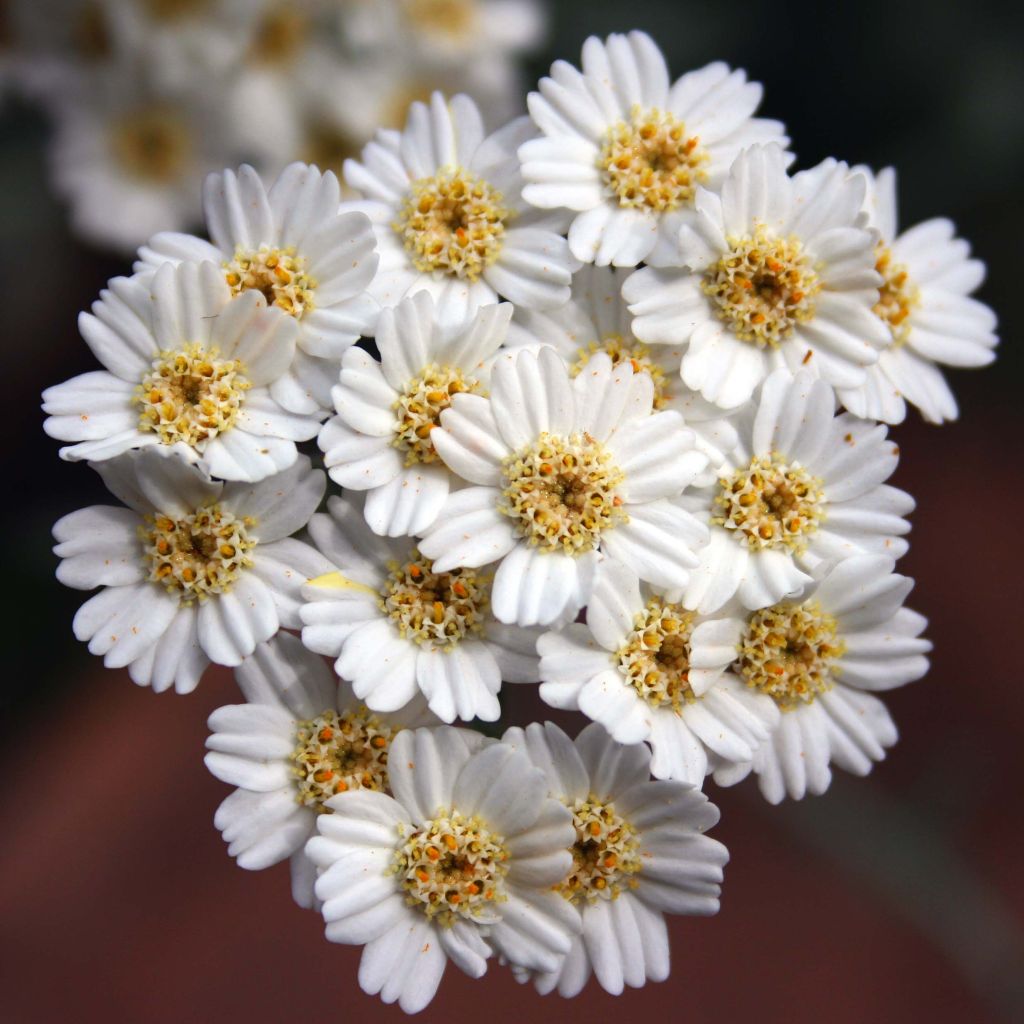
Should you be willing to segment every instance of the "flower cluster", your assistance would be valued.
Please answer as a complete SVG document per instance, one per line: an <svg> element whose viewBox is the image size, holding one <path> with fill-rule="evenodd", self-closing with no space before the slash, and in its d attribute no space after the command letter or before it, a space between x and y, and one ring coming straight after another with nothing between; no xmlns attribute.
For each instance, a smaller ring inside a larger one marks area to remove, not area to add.
<svg viewBox="0 0 1024 1024"><path fill-rule="evenodd" d="M542 992L578 993L592 973L609 993L668 976L667 914L714 914L727 851L704 834L719 814L701 792L706 777L727 786L753 772L767 801L826 791L834 766L864 776L897 737L879 693L921 678L928 668L924 618L904 605L913 582L897 572L914 501L889 483L899 456L885 426L902 420L908 400L935 423L957 414L939 365L982 365L993 359L995 317L972 297L983 270L942 219L897 234L893 176L832 161L792 173L783 126L754 116L762 90L719 63L672 81L652 39L637 32L586 41L581 70L559 61L529 97L529 114L488 135L476 104L464 95L412 103L403 131L382 130L344 170L347 192L331 172L293 163L268 187L250 166L209 175L202 195L209 238L158 232L140 249L133 276L114 280L79 325L102 367L45 392L46 429L70 460L89 460L121 504L74 511L55 526L60 581L95 593L75 616L75 635L143 686L189 692L210 662L234 667L244 700L210 716L209 770L234 787L215 819L240 866L256 870L289 859L295 900L322 913L329 941L364 945L359 984L412 1013L431 1001L448 960L478 978L494 956ZM552 724L472 726L501 720L504 684L534 684L543 702L591 720L574 740Z"/></svg>
<svg viewBox="0 0 1024 1024"><path fill-rule="evenodd" d="M73 0L48 0L45 18L35 0L5 0L5 39L0 74L46 111L55 127L51 155L53 184L69 205L75 233L102 247L129 252L160 230L193 228L202 217L196 184L205 173L246 160L271 178L296 159L339 173L345 158L356 155L378 127L400 128L408 103L437 89L472 92L495 125L519 112L520 56L538 46L547 31L545 0Z"/></svg>

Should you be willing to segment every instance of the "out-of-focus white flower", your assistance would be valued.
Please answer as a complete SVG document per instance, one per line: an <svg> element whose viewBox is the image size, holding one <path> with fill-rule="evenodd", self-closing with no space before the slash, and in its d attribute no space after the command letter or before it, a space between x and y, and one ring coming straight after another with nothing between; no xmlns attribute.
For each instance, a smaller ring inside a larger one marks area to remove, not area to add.
<svg viewBox="0 0 1024 1024"><path fill-rule="evenodd" d="M150 448L95 465L110 491L129 507L95 506L66 515L54 526L59 581L80 590L103 588L80 608L74 619L74 634L111 668L128 667L132 680L160 692L173 686L179 694L193 691L209 662L235 667L281 627L298 628L301 585L332 568L316 550L291 536L304 527L323 496L325 478L303 455L287 470L253 485L212 483L194 466Z"/></svg>
<svg viewBox="0 0 1024 1024"><path fill-rule="evenodd" d="M315 515L309 527L312 538L335 571L306 584L302 592L307 603L301 611L304 643L312 650L335 657L338 674L352 680L354 693L373 710L397 711L422 693L437 716L447 722L477 718L494 722L501 712L497 696L503 680L514 682L537 682L536 630L503 625L490 613L491 574L473 569L439 569L419 553L414 540L398 541L376 536L369 530L357 505L335 496L328 501L329 515Z"/></svg>
<svg viewBox="0 0 1024 1024"><path fill-rule="evenodd" d="M876 250L876 268L883 279L875 312L888 326L892 338L859 387L838 388L839 398L849 410L861 416L898 424L905 418L907 401L919 408L926 421L937 423L958 418L957 403L939 366L981 367L994 361L996 317L989 307L969 296L983 283L985 264L970 257L969 243L955 236L955 226L947 219L932 219L898 234L895 170L887 167L875 177L867 167L855 168L869 181L866 208L881 237Z"/></svg>
<svg viewBox="0 0 1024 1024"><path fill-rule="evenodd" d="M474 978L482 977L493 952L522 969L556 971L580 924L572 907L552 889L571 869L569 849L575 838L571 814L563 804L548 797L545 777L520 751L500 742L478 747L464 731L443 727L403 731L393 740L388 766L393 797L367 790L339 794L326 802L333 813L318 816L319 836L311 839L305 850L321 872L316 884L329 941L365 945L358 974L362 989L413 1014L431 1002L449 959Z"/></svg>
<svg viewBox="0 0 1024 1024"><path fill-rule="evenodd" d="M781 708L780 723L769 741L758 748L748 764L717 764L714 778L721 785L732 785L754 770L764 797L777 804L787 795L795 799L824 792L830 784L832 762L857 775L866 775L898 736L885 705L871 693L892 689L923 677L928 668L927 654L932 645L920 635L928 624L923 616L902 606L914 582L893 572L894 562L885 555L860 555L841 561L797 601L785 601L731 622L722 637L737 653L735 671L746 687L767 695Z"/></svg>
<svg viewBox="0 0 1024 1024"><path fill-rule="evenodd" d="M260 646L236 668L235 677L247 703L220 707L210 715L205 764L217 778L238 788L219 805L214 821L242 869L259 870L289 858L293 897L300 906L313 907L315 870L302 848L316 832L316 815L330 812L325 802L335 794L363 788L388 792L388 758L391 739L403 728L437 724L422 701L412 703L397 715L374 714L357 700L348 682L336 678L322 658L306 650L297 636L283 632Z"/></svg>
<svg viewBox="0 0 1024 1024"><path fill-rule="evenodd" d="M677 237L681 226L691 220L699 185L717 191L736 155L756 142L788 143L780 123L751 117L761 100L761 85L746 82L745 73L716 62L670 83L667 66L658 47L647 34L636 32L587 39L582 49L582 71L558 60L528 99L530 114L543 136L520 146L525 200L544 209L567 208L577 213L568 232L571 251L578 260L633 268L643 261L656 265L677 264Z"/></svg>
<svg viewBox="0 0 1024 1024"><path fill-rule="evenodd" d="M556 989L564 998L579 994L593 971L603 989L614 995L669 976L670 954L664 914L711 915L718 912L720 887L728 852L722 844L703 834L720 820L717 808L697 789L682 782L652 782L649 777L649 751L642 745L625 746L614 741L600 725L590 724L573 740L554 724L533 723L526 729L507 730L501 741L524 751L534 765L545 773L549 792L572 812L575 835L570 873L554 888L580 915L581 933L557 970L532 974L542 995ZM531 972L515 970L521 981Z"/></svg>
<svg viewBox="0 0 1024 1024"><path fill-rule="evenodd" d="M648 267L633 274L622 291L634 315L633 332L644 342L685 347L681 368L683 382L715 404L731 409L746 403L759 383L776 367L805 368L837 388L859 386L889 339L888 327L873 313L882 279L875 269L875 234L864 227L865 178L832 159L788 178L785 155L776 145L750 147L736 159L718 193L699 187L695 199L696 217L680 231L680 269Z"/></svg>

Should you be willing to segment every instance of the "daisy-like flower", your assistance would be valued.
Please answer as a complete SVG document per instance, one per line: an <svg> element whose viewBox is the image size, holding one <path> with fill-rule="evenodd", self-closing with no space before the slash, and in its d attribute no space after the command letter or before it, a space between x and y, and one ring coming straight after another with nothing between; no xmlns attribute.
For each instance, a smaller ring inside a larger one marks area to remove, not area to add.
<svg viewBox="0 0 1024 1024"><path fill-rule="evenodd" d="M763 385L759 398L738 419L740 442L723 467L716 487L684 495L681 502L710 526L711 542L699 552L701 563L682 595L683 605L706 615L718 610L736 594L745 608L755 610L801 592L818 566L859 553L885 554L896 559L906 552L909 526L904 517L914 509L914 500L906 493L883 483L896 469L899 451L883 426L844 413L835 417L835 395L827 383L802 370L793 378L785 368L775 371Z"/></svg>
<svg viewBox="0 0 1024 1024"><path fill-rule="evenodd" d="M650 347L638 341L632 333L632 317L621 296L621 290L629 270L586 265L574 274L571 300L564 306L546 313L522 307L516 308L506 342L508 348L551 346L563 357L575 377L597 351L607 351L615 366L627 361L636 372L647 371L654 381L654 406L655 410L674 409L682 414L687 426L694 431L696 447L708 457L708 467L693 482L696 487L713 483L725 456L737 443L735 429L720 409L683 385L678 375L683 351L665 346Z"/></svg>
<svg viewBox="0 0 1024 1024"><path fill-rule="evenodd" d="M864 176L831 159L788 178L785 153L776 145L750 147L735 160L718 194L698 187L693 224L680 229L680 268L646 268L633 274L622 292L634 316L633 331L643 342L685 347L680 373L685 384L719 406L732 409L747 402L758 384L775 368L784 364L794 372L804 366L837 388L858 387L865 379L865 371L889 340L888 326L873 313L882 278L875 268L875 232L865 228L862 207L866 186Z"/></svg>
<svg viewBox="0 0 1024 1024"><path fill-rule="evenodd" d="M788 145L781 123L751 117L760 102L763 88L722 63L711 64L671 83L661 51L647 34L635 31L625 35L586 39L582 53L582 72L559 60L528 99L530 114L544 137L526 142L519 150L527 202L546 209L567 208L577 213L568 232L571 251L580 261L634 267L642 261L659 265L676 262L679 227L692 218L698 187L717 190L735 157L744 148L763 141Z"/></svg>
<svg viewBox="0 0 1024 1024"><path fill-rule="evenodd" d="M884 555L856 555L837 564L797 601L785 601L731 621L731 638L722 637L736 651L735 673L749 689L769 696L781 710L780 724L768 742L757 749L751 762L716 766L715 782L731 786L754 770L764 798L777 805L787 794L794 799L825 792L831 781L830 763L863 777L897 739L897 731L886 708L872 693L896 688L918 679L927 673L930 642L920 636L927 624L925 617L902 606L914 582L893 572L894 562Z"/></svg>
<svg viewBox="0 0 1024 1024"><path fill-rule="evenodd" d="M491 573L473 568L450 568L442 571L419 551L414 540L392 540L375 535L367 526L359 506L337 496L328 500L329 515L316 515L310 523L310 535L335 571L307 583L302 592L307 603L302 609L303 641L311 650L336 658L337 674L352 681L354 694L375 711L393 711L404 707L422 691L435 715L447 722L477 718L494 722L501 712L497 696L503 679L512 682L537 682L536 631L500 624L491 613Z"/></svg>
<svg viewBox="0 0 1024 1024"><path fill-rule="evenodd" d="M574 833L568 808L546 795L546 778L520 751L500 742L476 750L464 731L443 727L402 731L392 742L388 768L393 797L366 789L333 796L317 822L320 835L311 839L305 850L321 872L316 884L329 941L364 945L358 979L364 991L413 1014L432 1000L449 959L473 978L483 976L492 952L523 969L554 971L570 948L579 921L571 906L551 889L569 874Z"/></svg>
<svg viewBox="0 0 1024 1024"><path fill-rule="evenodd" d="M681 782L650 781L648 751L643 745L624 746L614 741L599 724L588 725L573 741L556 725L533 723L525 729L509 729L501 741L522 750L545 775L549 793L571 811L575 833L571 869L555 888L580 917L581 933L557 970L533 973L536 988L544 995L556 989L565 998L579 994L593 971L603 989L616 996L627 986L640 988L648 981L664 981L669 975L670 953L664 914L712 915L718 912L720 887L729 852L721 843L702 834L719 821L719 811L699 790ZM515 971L522 981L529 972Z"/></svg>
<svg viewBox="0 0 1024 1024"><path fill-rule="evenodd" d="M358 347L345 352L339 381L332 393L337 415L325 424L318 439L330 477L342 487L366 492L364 515L375 533L396 537L420 534L434 523L449 494L452 474L434 449L431 436L456 393L485 394L493 359L505 338L513 307L507 303L482 307L470 322L455 330L438 324L433 301L428 292L420 292L381 314L376 337L380 362Z"/></svg>
<svg viewBox="0 0 1024 1024"><path fill-rule="evenodd" d="M292 363L298 331L293 319L268 306L256 291L233 297L217 264L188 262L176 265L165 264L150 279L116 278L88 314L80 315L81 334L106 370L87 372L43 393L44 429L54 438L75 443L60 451L69 460L106 460L138 447L163 446L218 478L255 482L290 466L297 457L296 443L317 436L321 417L288 413L273 399L270 388Z"/></svg>
<svg viewBox="0 0 1024 1024"><path fill-rule="evenodd" d="M675 411L653 412L654 384L649 373L635 373L628 362L614 366L607 352L597 352L574 380L566 364L551 347L498 359L492 372L491 397L457 394L432 435L435 449L454 472L474 485L451 493L435 524L422 538L420 549L442 573L460 567L473 568L501 560L495 572L492 601L497 620L522 626L545 625L575 614L589 599L594 569L602 552L623 561L647 581L665 587L684 586L699 558L693 553L707 538L706 528L672 502L706 466L706 457L696 449L694 434Z"/></svg>
<svg viewBox="0 0 1024 1024"><path fill-rule="evenodd" d="M80 608L73 622L74 634L110 668L128 667L132 680L160 692L173 687L178 693L192 692L209 662L235 667L281 627L298 628L301 584L331 568L312 547L290 536L305 526L322 497L326 480L303 455L288 469L255 485L211 482L196 468L151 448L94 465L110 491L128 507L94 506L66 515L54 526L55 552L61 559L56 577L67 586L82 590L103 588Z"/></svg>
<svg viewBox="0 0 1024 1024"><path fill-rule="evenodd" d="M584 712L622 744L648 743L654 752L650 770L658 778L675 779L701 787L708 768L708 752L719 762L747 763L778 723L778 712L769 698L749 691L724 671L735 658L730 620L706 619L641 587L635 573L609 558L598 567L593 593L587 607L586 625L570 624L542 636L538 642L542 699L553 707Z"/></svg>
<svg viewBox="0 0 1024 1024"><path fill-rule="evenodd" d="M561 215L543 215L523 202L516 148L535 131L527 118L519 118L486 138L479 109L467 95L456 95L450 102L435 92L429 104L412 103L403 133L382 131L363 149L362 162L350 160L345 163L345 180L364 200L348 202L341 208L365 211L374 225L381 262L369 292L383 307L395 306L406 296L425 289L433 295L443 324L465 323L480 306L497 302L499 297L538 308L555 308L567 301L574 263L560 231L565 221Z"/></svg>
<svg viewBox="0 0 1024 1024"><path fill-rule="evenodd" d="M304 844L316 833L316 816L330 811L325 802L338 793L362 789L388 792L388 759L391 740L403 728L437 724L423 702L413 702L398 716L372 713L355 698L347 681L337 679L323 659L307 650L293 634L282 633L260 646L236 668L235 677L247 703L220 707L209 716L206 763L213 776L238 788L222 802L213 819L241 868L258 871L289 858L293 897L300 906L313 907L316 870L303 851Z"/></svg>
<svg viewBox="0 0 1024 1024"><path fill-rule="evenodd" d="M947 219L931 219L897 235L896 175L891 167L874 176L868 168L858 167L869 183L866 205L872 224L881 236L876 249L876 268L883 279L875 312L889 327L891 339L860 387L838 388L839 398L849 410L861 416L898 424L905 418L907 401L919 408L926 421L937 423L958 418L958 405L938 364L960 367L983 367L994 360L996 317L989 307L969 296L984 280L984 263L969 257L969 243L956 237L954 225Z"/></svg>
<svg viewBox="0 0 1024 1024"><path fill-rule="evenodd" d="M252 166L208 175L202 196L210 243L195 236L171 232L157 234L140 250L135 272L145 274L168 262L211 260L218 264L232 293L255 291L298 322L297 344L289 370L274 381L270 391L277 402L291 411L308 414L330 406L330 387L335 382L342 353L359 339L378 312L365 291L377 268L373 231L365 216L355 212L339 213L340 187L334 173L321 173L317 168L298 163L288 166L268 191Z"/></svg>

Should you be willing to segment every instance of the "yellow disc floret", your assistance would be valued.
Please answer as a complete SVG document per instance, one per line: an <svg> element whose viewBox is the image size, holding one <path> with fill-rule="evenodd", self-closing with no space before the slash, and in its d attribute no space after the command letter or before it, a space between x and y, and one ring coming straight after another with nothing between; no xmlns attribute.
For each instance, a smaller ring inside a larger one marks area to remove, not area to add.
<svg viewBox="0 0 1024 1024"><path fill-rule="evenodd" d="M837 638L837 620L823 612L815 601L802 604L781 603L753 613L739 647L737 670L747 685L771 696L783 711L814 702L817 696L831 689L839 672L838 662L845 650L844 644Z"/></svg>
<svg viewBox="0 0 1024 1024"><path fill-rule="evenodd" d="M791 336L796 325L811 320L815 313L815 297L821 289L821 282L811 260L797 238L777 238L759 225L753 235L727 239L731 249L706 271L701 286L716 308L717 315L723 320L735 336L760 348L775 348Z"/></svg>
<svg viewBox="0 0 1024 1024"><path fill-rule="evenodd" d="M180 442L193 447L226 431L234 424L242 405L244 394L251 386L245 377L243 365L235 360L221 360L216 349L207 350L197 343L178 351L164 351L154 360L151 371L145 375L133 399L140 408L139 427L141 431L157 433L162 444L168 445Z"/></svg>
<svg viewBox="0 0 1024 1024"><path fill-rule="evenodd" d="M570 372L573 377L578 376L595 353L602 352L608 353L614 368L626 363L632 367L634 374L645 372L651 376L654 386L654 397L653 406L656 410L664 408L671 396L668 381L663 367L652 358L649 347L631 338L627 340L617 333L607 336L600 341L593 342L579 350L577 360L570 366Z"/></svg>
<svg viewBox="0 0 1024 1024"><path fill-rule="evenodd" d="M404 452L406 465L429 464L440 461L430 436L433 429L440 425L440 416L450 405L454 395L465 392L483 394L479 380L464 375L457 367L430 365L422 370L420 375L409 381L393 406L396 416L397 424L392 444Z"/></svg>
<svg viewBox="0 0 1024 1024"><path fill-rule="evenodd" d="M442 810L437 816L414 831L396 851L392 868L405 892L407 904L423 911L430 919L448 928L461 918L488 924L495 920L494 905L506 900L505 879L508 869L508 855L503 838L493 832L477 817L467 818L455 810Z"/></svg>
<svg viewBox="0 0 1024 1024"><path fill-rule="evenodd" d="M193 148L190 130L182 114L169 105L158 105L126 113L111 124L111 148L117 164L128 176L144 182L164 185L182 179L189 167Z"/></svg>
<svg viewBox="0 0 1024 1024"><path fill-rule="evenodd" d="M421 558L418 551L414 549L408 562L393 565L381 593L381 608L397 626L401 636L430 649L451 649L468 636L482 635L485 614L489 606L489 581L471 568L459 568L446 573L434 572L430 560Z"/></svg>
<svg viewBox="0 0 1024 1024"><path fill-rule="evenodd" d="M785 547L798 553L805 549L808 536L814 532L825 518L825 497L822 481L796 462L788 462L774 451L771 455L754 457L748 466L721 480L712 522L736 533L737 537L753 550Z"/></svg>
<svg viewBox="0 0 1024 1024"><path fill-rule="evenodd" d="M656 597L650 600L644 610L636 616L633 630L616 654L621 671L642 699L654 708L670 708L678 714L684 705L696 699L689 683L690 638L694 616L679 605L666 603L663 599Z"/></svg>
<svg viewBox="0 0 1024 1024"><path fill-rule="evenodd" d="M503 470L505 485L498 506L500 511L514 520L517 531L531 545L550 552L557 551L577 555L593 550L598 544L602 531L629 521L617 490L625 480L625 475L613 461L610 453L588 433L573 433L568 438L544 432L533 443L504 459Z"/></svg>
<svg viewBox="0 0 1024 1024"><path fill-rule="evenodd" d="M226 593L242 572L253 564L249 554L258 542L248 534L256 523L250 518L238 518L215 503L178 519L159 514L147 517L140 531L149 572L149 580L160 584L184 604Z"/></svg>
<svg viewBox="0 0 1024 1024"><path fill-rule="evenodd" d="M224 265L226 280L234 295L249 290L257 290L263 294L268 304L277 307L296 319L313 310L316 283L306 271L304 259L291 247L284 249L263 245L256 251L236 250L234 259Z"/></svg>
<svg viewBox="0 0 1024 1024"><path fill-rule="evenodd" d="M578 799L570 806L577 840L571 849L573 864L570 875L556 888L565 898L575 903L594 902L598 899L615 899L626 889L636 888L642 865L637 831L617 813L612 803L602 803L592 794L584 799Z"/></svg>
<svg viewBox="0 0 1024 1024"><path fill-rule="evenodd" d="M879 290L879 300L874 307L874 313L888 324L895 348L902 346L909 336L911 327L909 318L920 301L920 290L910 277L907 265L893 262L893 252L881 242L876 249L876 271L884 278Z"/></svg>
<svg viewBox="0 0 1024 1024"><path fill-rule="evenodd" d="M270 5L255 28L249 56L255 63L288 69L304 52L313 27L310 15L291 4Z"/></svg>
<svg viewBox="0 0 1024 1024"><path fill-rule="evenodd" d="M386 791L388 784L387 760L390 742L398 730L385 724L364 706L355 711L340 712L330 709L312 719L298 722L296 729L296 746L291 756L296 782L298 802L321 813L331 811L323 804L328 798L343 792L359 789Z"/></svg>
<svg viewBox="0 0 1024 1024"><path fill-rule="evenodd" d="M424 34L447 38L454 41L465 41L471 39L477 22L476 0L405 0L407 16L414 29Z"/></svg>
<svg viewBox="0 0 1024 1024"><path fill-rule="evenodd" d="M513 212L504 206L502 195L484 180L460 169L443 169L434 176L414 181L393 227L402 239L416 269L424 273L439 271L475 282L487 267L497 259L501 251L507 222Z"/></svg>
<svg viewBox="0 0 1024 1024"><path fill-rule="evenodd" d="M205 13L210 4L210 0L141 0L141 4L154 21L170 23Z"/></svg>
<svg viewBox="0 0 1024 1024"><path fill-rule="evenodd" d="M606 134L598 163L606 185L622 207L640 207L660 213L691 205L697 186L706 179L706 166L711 158L695 136L688 135L684 124L669 113L655 109L646 110L634 105L629 120L617 122Z"/></svg>

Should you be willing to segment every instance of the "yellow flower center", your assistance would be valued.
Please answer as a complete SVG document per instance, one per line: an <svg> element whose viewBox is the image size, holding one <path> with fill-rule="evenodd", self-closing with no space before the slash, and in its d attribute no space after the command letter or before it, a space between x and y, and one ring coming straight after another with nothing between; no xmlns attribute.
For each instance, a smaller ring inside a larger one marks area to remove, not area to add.
<svg viewBox="0 0 1024 1024"><path fill-rule="evenodd" d="M296 746L291 756L296 782L298 803L314 808L319 813L329 813L323 802L339 793L359 789L386 791L388 786L387 760L389 744L398 730L385 724L364 706L353 712L339 712L329 709L312 719L298 722L296 732Z"/></svg>
<svg viewBox="0 0 1024 1024"><path fill-rule="evenodd" d="M305 270L305 261L292 247L281 249L264 244L256 251L246 252L239 247L232 261L224 264L226 280L234 295L253 289L263 293L268 305L275 306L297 319L314 309L314 294L317 284Z"/></svg>
<svg viewBox="0 0 1024 1024"><path fill-rule="evenodd" d="M822 611L816 601L803 604L778 604L753 613L739 647L737 670L747 685L771 696L782 710L789 710L814 701L816 697L832 688L839 673L838 662L846 647L837 637L837 621Z"/></svg>
<svg viewBox="0 0 1024 1024"><path fill-rule="evenodd" d="M468 40L471 36L477 20L476 0L406 0L407 16L413 28L424 33L447 37L456 41Z"/></svg>
<svg viewBox="0 0 1024 1024"><path fill-rule="evenodd" d="M565 898L576 904L604 899L616 899L626 888L635 888L642 864L636 830L616 812L613 803L602 803L592 795L571 804L576 841L571 849L573 864L570 875L556 888Z"/></svg>
<svg viewBox="0 0 1024 1024"><path fill-rule="evenodd" d="M894 347L900 347L906 342L911 330L910 317L920 301L920 290L910 277L907 265L893 262L892 250L880 242L876 250L876 270L884 278L879 290L879 300L874 307L874 312L889 325Z"/></svg>
<svg viewBox="0 0 1024 1024"><path fill-rule="evenodd" d="M705 167L710 158L696 136L687 136L684 124L669 113L655 109L644 110L634 105L629 121L621 121L609 129L605 137L599 163L607 188L617 197L620 206L646 208L660 213L691 204L698 184L707 178Z"/></svg>
<svg viewBox="0 0 1024 1024"><path fill-rule="evenodd" d="M684 705L695 700L688 678L690 666L690 639L694 615L676 604L669 604L656 596L650 600L646 608L636 616L633 630L616 654L620 668L641 698L654 708L670 707L678 714Z"/></svg>
<svg viewBox="0 0 1024 1024"><path fill-rule="evenodd" d="M141 0L142 5L152 19L156 21L169 23L185 19L189 17L205 13L210 4L210 0Z"/></svg>
<svg viewBox="0 0 1024 1024"><path fill-rule="evenodd" d="M140 529L145 558L150 570L148 579L164 586L169 594L177 595L183 606L228 592L243 570L253 566L249 554L258 542L248 534L256 522L248 517L240 519L213 503L177 520L161 514L146 517L145 524Z"/></svg>
<svg viewBox="0 0 1024 1024"><path fill-rule="evenodd" d="M597 342L593 342L579 350L577 360L570 366L570 373L574 377L580 373L594 354L604 352L610 356L614 368L628 362L635 373L646 372L651 376L654 386L654 409L663 409L668 402L670 397L669 385L663 367L651 358L649 347L631 338L628 341L618 334L612 334Z"/></svg>
<svg viewBox="0 0 1024 1024"><path fill-rule="evenodd" d="M621 498L616 492L626 478L604 446L586 433L575 433L567 437L542 433L535 442L506 457L503 464L505 487L498 505L499 511L515 520L516 529L530 544L544 551L579 555L592 550L598 545L602 531L629 521Z"/></svg>
<svg viewBox="0 0 1024 1024"><path fill-rule="evenodd" d="M159 105L125 114L113 123L111 142L114 158L121 169L128 175L141 181L154 184L166 184L180 180L188 169L192 148L190 133L184 117L170 106Z"/></svg>
<svg viewBox="0 0 1024 1024"><path fill-rule="evenodd" d="M467 377L456 367L430 365L408 383L404 391L394 403L397 424L392 444L406 453L405 465L429 464L439 461L430 436L432 430L439 426L441 413L449 407L455 394L466 392L482 395L483 389L475 378Z"/></svg>
<svg viewBox="0 0 1024 1024"><path fill-rule="evenodd" d="M459 918L485 922L494 920L493 905L506 900L505 877L508 871L508 854L502 837L494 833L477 817L467 818L455 810L442 810L436 817L413 832L396 852L392 868L406 894L406 902L426 914L429 919L450 928Z"/></svg>
<svg viewBox="0 0 1024 1024"><path fill-rule="evenodd" d="M206 350L197 343L186 346L182 351L162 351L153 362L151 371L145 375L132 401L140 407L139 430L156 432L165 446L181 442L193 447L229 429L237 419L245 392L250 386L241 363L235 360L220 360L216 349Z"/></svg>
<svg viewBox="0 0 1024 1024"><path fill-rule="evenodd" d="M504 206L502 195L485 181L459 169L439 171L437 175L414 182L393 227L402 239L416 269L424 273L439 271L475 282L487 267L497 259L501 251L506 225L513 212Z"/></svg>
<svg viewBox="0 0 1024 1024"><path fill-rule="evenodd" d="M309 16L288 3L271 8L265 13L256 28L249 56L256 63L281 67L287 67L294 63L304 50L313 24Z"/></svg>
<svg viewBox="0 0 1024 1024"><path fill-rule="evenodd" d="M381 607L397 626L401 636L429 649L451 649L468 636L482 634L484 617L489 606L489 579L468 568L460 568L448 573L434 573L431 561L421 558L414 548L411 560L402 565L393 565L381 592Z"/></svg>
<svg viewBox="0 0 1024 1024"><path fill-rule="evenodd" d="M799 239L774 237L759 225L754 234L738 239L729 238L730 250L706 271L701 286L717 308L717 314L738 338L762 348L774 348L791 336L796 324L810 321L815 313L814 299L823 286Z"/></svg>
<svg viewBox="0 0 1024 1024"><path fill-rule="evenodd" d="M99 0L87 0L71 15L70 40L73 53L90 61L99 61L112 55L113 50L110 29L105 11Z"/></svg>
<svg viewBox="0 0 1024 1024"><path fill-rule="evenodd" d="M739 539L753 550L784 547L797 552L805 549L807 536L814 532L825 518L825 497L822 480L812 476L798 462L789 462L775 452L767 456L755 456L746 468L736 471L732 477L720 479L720 490L714 501L718 511L712 518L711 522L736 532Z"/></svg>

